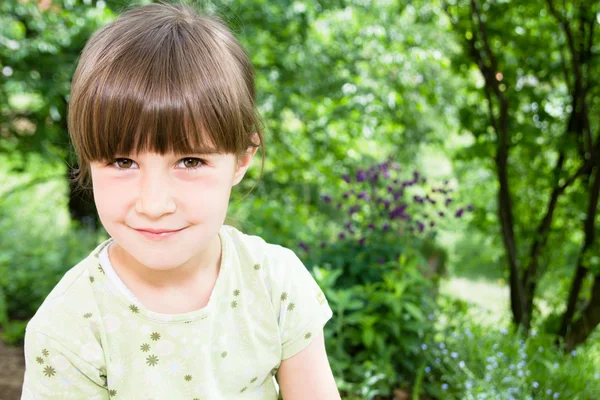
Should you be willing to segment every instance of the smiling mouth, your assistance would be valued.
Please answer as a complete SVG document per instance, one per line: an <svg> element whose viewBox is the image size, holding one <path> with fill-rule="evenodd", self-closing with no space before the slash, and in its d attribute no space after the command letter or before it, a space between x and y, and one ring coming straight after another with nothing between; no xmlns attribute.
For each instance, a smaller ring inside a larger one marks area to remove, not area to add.
<svg viewBox="0 0 600 400"><path fill-rule="evenodd" d="M134 228L133 229L141 234L146 237L152 239L158 239L165 238L173 236L182 231L188 227L183 228L174 230L158 229L152 229L146 228L142 229Z"/></svg>

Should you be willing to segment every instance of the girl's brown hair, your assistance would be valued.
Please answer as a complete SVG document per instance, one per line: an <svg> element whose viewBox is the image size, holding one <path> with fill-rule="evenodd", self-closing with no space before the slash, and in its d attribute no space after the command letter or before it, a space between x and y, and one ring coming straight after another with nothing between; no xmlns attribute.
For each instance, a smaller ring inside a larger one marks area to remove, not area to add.
<svg viewBox="0 0 600 400"><path fill-rule="evenodd" d="M118 157L145 151L182 154L214 152L240 155L250 148L263 145L263 136L255 101L254 71L248 57L239 43L225 24L216 18L199 14L186 5L152 4L128 11L96 32L88 41L83 51L72 82L68 119L69 133L78 157L79 168L76 178L81 185L89 182L89 163L95 161L108 161Z"/></svg>

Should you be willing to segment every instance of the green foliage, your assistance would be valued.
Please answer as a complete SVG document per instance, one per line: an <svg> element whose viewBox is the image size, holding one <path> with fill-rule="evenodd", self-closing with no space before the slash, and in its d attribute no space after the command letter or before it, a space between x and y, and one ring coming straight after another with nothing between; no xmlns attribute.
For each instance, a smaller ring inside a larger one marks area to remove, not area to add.
<svg viewBox="0 0 600 400"><path fill-rule="evenodd" d="M75 62L83 45L92 32L111 17L112 13L98 4L96 8L79 1L59 0L40 4L34 1L7 0L0 3L0 132L0 152L17 153L24 157L32 153L42 154L47 158L68 158L68 141L66 129L66 109L71 77Z"/></svg>
<svg viewBox="0 0 600 400"><path fill-rule="evenodd" d="M64 174L64 168L44 162L42 158L31 155L26 171L17 177L7 174L7 170L0 170L0 180L7 183L6 191L0 191L0 323L3 338L7 343L14 344L22 341L25 325L54 286L68 269L72 267L88 253L98 241L98 234L76 226L69 220L66 201L66 182L55 178ZM31 181L36 182L39 175L56 177L26 190L10 190L15 187L21 187ZM13 161L9 158L0 157L0 164L8 170Z"/></svg>
<svg viewBox="0 0 600 400"><path fill-rule="evenodd" d="M430 318L435 308L433 283L423 276L418 256L405 254L397 261L390 261L374 268L381 272L380 281L339 288L337 282L343 271L315 267L313 271L318 282L323 289L335 314L326 329L327 346L333 370L344 398L374 399L378 396L389 396L395 388L412 386L420 363L419 347L431 333L432 325Z"/></svg>
<svg viewBox="0 0 600 400"><path fill-rule="evenodd" d="M474 322L467 314L468 306L464 303L454 300L442 299L443 305L437 317L436 334L423 353L426 364L425 386L429 392L440 398L447 399L552 399L562 398L587 400L595 399L600 391L600 370L598 362L600 358L600 346L594 341L574 352L565 354L561 349L555 346L556 336L533 331L527 336L494 327L483 326Z"/></svg>

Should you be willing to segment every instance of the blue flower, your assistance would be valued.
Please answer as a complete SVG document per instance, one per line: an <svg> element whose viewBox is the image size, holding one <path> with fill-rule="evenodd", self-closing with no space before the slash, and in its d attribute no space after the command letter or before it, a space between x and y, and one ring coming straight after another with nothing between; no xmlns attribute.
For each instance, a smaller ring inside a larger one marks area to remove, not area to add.
<svg viewBox="0 0 600 400"><path fill-rule="evenodd" d="M427 344L423 344L422 343L421 348L423 351L427 350L428 346Z"/></svg>
<svg viewBox="0 0 600 400"><path fill-rule="evenodd" d="M535 387L535 389L539 388L539 383L536 381L534 381L532 385L534 389Z"/></svg>
<svg viewBox="0 0 600 400"><path fill-rule="evenodd" d="M451 355L451 357L455 359L458 358L458 353L456 352L452 352Z"/></svg>
<svg viewBox="0 0 600 400"><path fill-rule="evenodd" d="M431 372L431 368L428 366L426 366L424 370L426 372L424 373L429 373Z"/></svg>
<svg viewBox="0 0 600 400"><path fill-rule="evenodd" d="M449 388L449 385L447 383L443 383L441 386L441 389L445 391Z"/></svg>

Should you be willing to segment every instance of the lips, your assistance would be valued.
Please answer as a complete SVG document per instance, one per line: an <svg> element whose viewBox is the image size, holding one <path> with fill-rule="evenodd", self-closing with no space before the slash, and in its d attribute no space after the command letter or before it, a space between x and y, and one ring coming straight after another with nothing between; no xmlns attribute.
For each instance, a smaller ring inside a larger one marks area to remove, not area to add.
<svg viewBox="0 0 600 400"><path fill-rule="evenodd" d="M186 228L176 229L161 229L141 228L135 228L136 230L146 232L155 234L172 233L180 231Z"/></svg>
<svg viewBox="0 0 600 400"><path fill-rule="evenodd" d="M135 232L136 231L145 237L152 240L159 240L168 238L174 236L178 233L186 229L188 227L183 227L185 228L175 229L176 230L170 229L166 229L144 228L134 228Z"/></svg>

